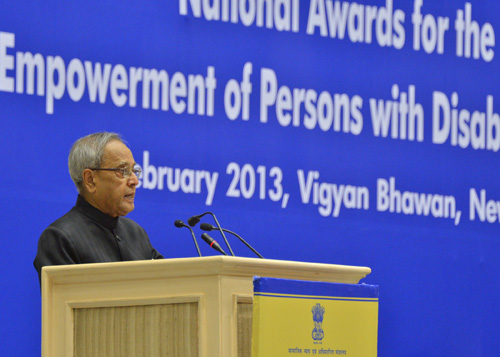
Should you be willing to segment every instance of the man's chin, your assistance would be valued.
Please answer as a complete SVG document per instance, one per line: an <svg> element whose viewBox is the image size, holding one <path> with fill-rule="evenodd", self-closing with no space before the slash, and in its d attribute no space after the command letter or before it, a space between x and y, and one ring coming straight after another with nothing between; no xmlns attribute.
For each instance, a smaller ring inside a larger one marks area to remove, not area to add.
<svg viewBox="0 0 500 357"><path fill-rule="evenodd" d="M125 216L129 213L133 211L135 207L134 203L127 203L127 204L122 206L120 212L120 216Z"/></svg>

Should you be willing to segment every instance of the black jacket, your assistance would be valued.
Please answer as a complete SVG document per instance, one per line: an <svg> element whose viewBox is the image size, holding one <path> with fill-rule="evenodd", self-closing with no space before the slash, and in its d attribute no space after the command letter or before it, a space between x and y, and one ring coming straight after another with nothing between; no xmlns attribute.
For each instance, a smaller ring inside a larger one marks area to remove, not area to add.
<svg viewBox="0 0 500 357"><path fill-rule="evenodd" d="M132 220L124 217L110 217L86 202L84 198L79 195L75 206L66 214L51 224L42 234L39 240L37 254L33 263L38 272L41 283L41 270L43 266L55 265L126 261L137 260L163 259L163 257L157 250L153 248L144 229Z"/></svg>

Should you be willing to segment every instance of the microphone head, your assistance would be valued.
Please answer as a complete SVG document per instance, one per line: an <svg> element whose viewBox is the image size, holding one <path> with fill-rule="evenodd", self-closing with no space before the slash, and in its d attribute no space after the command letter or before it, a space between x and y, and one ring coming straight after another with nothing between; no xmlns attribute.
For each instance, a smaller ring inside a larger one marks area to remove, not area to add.
<svg viewBox="0 0 500 357"><path fill-rule="evenodd" d="M201 229L205 231L211 231L216 229L217 228L212 225L207 223L201 223L200 226Z"/></svg>
<svg viewBox="0 0 500 357"><path fill-rule="evenodd" d="M200 220L201 217L199 216L193 216L188 219L188 224L192 227L196 226L196 225Z"/></svg>
<svg viewBox="0 0 500 357"><path fill-rule="evenodd" d="M182 220L176 220L174 223L174 224L177 228L181 228L185 226L186 226Z"/></svg>
<svg viewBox="0 0 500 357"><path fill-rule="evenodd" d="M201 236L203 240L209 244L210 244L215 240L206 233L203 233Z"/></svg>
<svg viewBox="0 0 500 357"><path fill-rule="evenodd" d="M202 236L201 236L204 241L210 245L210 247L214 249L224 255L227 255L217 242L211 237L207 234L209 233L203 233Z"/></svg>

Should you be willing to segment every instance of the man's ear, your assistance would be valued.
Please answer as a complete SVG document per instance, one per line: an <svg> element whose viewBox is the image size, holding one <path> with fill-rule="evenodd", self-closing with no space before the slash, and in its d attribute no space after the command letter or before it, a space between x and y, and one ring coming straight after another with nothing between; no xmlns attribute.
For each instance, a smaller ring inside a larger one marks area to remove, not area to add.
<svg viewBox="0 0 500 357"><path fill-rule="evenodd" d="M90 169L85 169L82 173L82 186L84 190L90 193L94 193L96 189L94 173L94 171Z"/></svg>

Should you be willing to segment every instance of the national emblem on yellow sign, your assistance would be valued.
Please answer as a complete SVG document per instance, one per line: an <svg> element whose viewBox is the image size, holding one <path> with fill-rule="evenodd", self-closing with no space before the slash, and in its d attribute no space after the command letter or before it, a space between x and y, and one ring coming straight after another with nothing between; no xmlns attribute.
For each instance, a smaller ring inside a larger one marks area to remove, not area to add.
<svg viewBox="0 0 500 357"><path fill-rule="evenodd" d="M378 286L362 284L341 284L295 281L281 279L259 278L254 283L254 302L253 323L252 356L257 357L301 355L342 355L368 357L377 355L378 303Z"/></svg>

